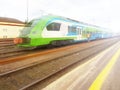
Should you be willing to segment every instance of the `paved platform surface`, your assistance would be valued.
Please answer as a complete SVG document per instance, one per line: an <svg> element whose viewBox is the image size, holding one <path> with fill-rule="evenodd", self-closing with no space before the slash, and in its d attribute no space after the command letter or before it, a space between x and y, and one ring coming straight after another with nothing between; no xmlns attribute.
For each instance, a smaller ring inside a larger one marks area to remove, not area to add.
<svg viewBox="0 0 120 90"><path fill-rule="evenodd" d="M45 90L120 90L120 58L120 42L117 43L109 48L100 53L91 59L84 63L68 73L61 77L44 88L42 89Z"/></svg>

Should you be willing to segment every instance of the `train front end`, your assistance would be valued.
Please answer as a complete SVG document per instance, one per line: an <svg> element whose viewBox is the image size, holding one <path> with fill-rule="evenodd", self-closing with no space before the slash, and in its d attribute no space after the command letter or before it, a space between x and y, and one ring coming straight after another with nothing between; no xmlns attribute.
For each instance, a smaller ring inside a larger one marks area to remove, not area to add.
<svg viewBox="0 0 120 90"><path fill-rule="evenodd" d="M42 37L42 33L44 29L51 19L55 18L51 16L44 16L38 19L35 19L25 25L27 26L22 30L21 29L20 36L19 37L14 39L14 43L20 47L35 47L47 44L50 44L46 41L48 40L46 40Z"/></svg>
<svg viewBox="0 0 120 90"><path fill-rule="evenodd" d="M31 45L31 40L30 33L32 29L29 27L25 27L22 31L21 29L20 36L16 38L15 38L13 42L15 42L13 43L21 47L23 46L24 47L30 47Z"/></svg>

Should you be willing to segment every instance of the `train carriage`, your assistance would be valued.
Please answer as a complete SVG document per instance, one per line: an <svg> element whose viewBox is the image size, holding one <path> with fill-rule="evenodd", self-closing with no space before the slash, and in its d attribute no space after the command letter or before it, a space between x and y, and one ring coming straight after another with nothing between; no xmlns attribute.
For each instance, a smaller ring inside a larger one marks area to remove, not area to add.
<svg viewBox="0 0 120 90"><path fill-rule="evenodd" d="M18 38L14 39L14 43L17 44L22 47L35 47L49 44L58 45L63 44L70 43L74 41L87 40L88 38L88 33L90 39L94 39L101 38L100 35L100 34L104 31L100 30L100 28L90 25L76 21L70 19L57 16L53 16L49 15L51 16L47 15L49 16L43 16L42 18L33 20L26 25L29 27L24 28L21 32L20 36Z"/></svg>

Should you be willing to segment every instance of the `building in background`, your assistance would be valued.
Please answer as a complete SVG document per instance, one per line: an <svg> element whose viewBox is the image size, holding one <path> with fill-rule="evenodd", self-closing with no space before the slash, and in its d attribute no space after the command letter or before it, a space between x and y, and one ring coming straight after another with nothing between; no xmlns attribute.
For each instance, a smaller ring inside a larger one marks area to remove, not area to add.
<svg viewBox="0 0 120 90"><path fill-rule="evenodd" d="M19 20L11 18L5 17L0 17L0 38L14 38L19 36L21 30L25 27L25 23Z"/></svg>

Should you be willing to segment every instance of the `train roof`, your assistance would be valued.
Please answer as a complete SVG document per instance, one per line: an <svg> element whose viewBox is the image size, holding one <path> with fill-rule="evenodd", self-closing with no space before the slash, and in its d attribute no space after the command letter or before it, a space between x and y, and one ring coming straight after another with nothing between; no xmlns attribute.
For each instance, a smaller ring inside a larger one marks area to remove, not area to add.
<svg viewBox="0 0 120 90"><path fill-rule="evenodd" d="M58 18L62 20L70 21L73 22L77 24L86 25L84 26L89 26L97 28L104 28L96 25L95 25L87 23L80 21L69 18L61 16L51 15L45 15L47 16L44 16L41 18L45 17L54 18ZM40 18L39 17L39 19L40 19Z"/></svg>
<svg viewBox="0 0 120 90"><path fill-rule="evenodd" d="M39 18L33 19L32 21L36 20L39 19L37 20L43 19L51 21L52 20L63 20L71 22L77 25L86 26L94 28L100 29L100 28L104 30L107 30L107 28L105 28L95 25L87 23L80 21L68 18L60 16L52 15L47 15L43 16Z"/></svg>
<svg viewBox="0 0 120 90"><path fill-rule="evenodd" d="M5 17L0 17L0 22L1 22L14 23L23 24L25 23L17 19Z"/></svg>

